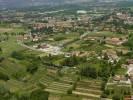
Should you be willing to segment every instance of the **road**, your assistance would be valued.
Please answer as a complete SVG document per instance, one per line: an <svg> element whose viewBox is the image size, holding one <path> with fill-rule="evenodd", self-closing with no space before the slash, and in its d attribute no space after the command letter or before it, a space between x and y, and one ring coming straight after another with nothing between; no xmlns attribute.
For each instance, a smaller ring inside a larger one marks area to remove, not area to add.
<svg viewBox="0 0 133 100"><path fill-rule="evenodd" d="M38 52L44 52L48 54L51 54L52 55L66 54L64 52L58 51L56 53L55 51L54 48L52 48L53 50L46 50L44 49L44 50L40 50L40 49L35 49L34 47L28 46L24 44L23 42L20 41L17 41L17 42L21 46L25 48L29 49L34 51L38 51ZM44 50L45 50L45 51Z"/></svg>
<svg viewBox="0 0 133 100"><path fill-rule="evenodd" d="M23 47L34 51L41 51L39 50L38 50L32 47L28 46L24 44L20 41L17 41L18 44Z"/></svg>

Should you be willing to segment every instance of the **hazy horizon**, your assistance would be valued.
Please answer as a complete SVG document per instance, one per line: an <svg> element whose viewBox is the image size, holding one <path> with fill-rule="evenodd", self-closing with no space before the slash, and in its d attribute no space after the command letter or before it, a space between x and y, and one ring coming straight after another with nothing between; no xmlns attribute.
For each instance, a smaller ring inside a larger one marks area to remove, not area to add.
<svg viewBox="0 0 133 100"><path fill-rule="evenodd" d="M100 2L110 2L114 1L112 2L123 1L133 1L133 0L0 0L0 8L15 8L24 7L33 6L48 5L55 6L55 5L70 4L75 4L86 3L91 1L92 2L97 2L95 3Z"/></svg>

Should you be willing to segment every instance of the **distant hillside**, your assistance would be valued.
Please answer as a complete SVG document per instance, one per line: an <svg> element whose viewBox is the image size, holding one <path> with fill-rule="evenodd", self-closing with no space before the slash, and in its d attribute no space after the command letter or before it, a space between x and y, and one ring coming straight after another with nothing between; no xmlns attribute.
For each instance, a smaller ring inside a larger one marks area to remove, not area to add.
<svg viewBox="0 0 133 100"><path fill-rule="evenodd" d="M88 2L92 0L0 0L0 7L3 8L1 7L5 8L9 8L16 7L14 8L19 7L33 6L48 5L54 6L57 5L68 4L72 4L84 2Z"/></svg>
<svg viewBox="0 0 133 100"><path fill-rule="evenodd" d="M23 7L36 6L47 5L54 6L68 4L74 4L87 3L91 2L95 3L102 2L110 2L125 1L133 1L133 0L0 0L0 8L14 8Z"/></svg>

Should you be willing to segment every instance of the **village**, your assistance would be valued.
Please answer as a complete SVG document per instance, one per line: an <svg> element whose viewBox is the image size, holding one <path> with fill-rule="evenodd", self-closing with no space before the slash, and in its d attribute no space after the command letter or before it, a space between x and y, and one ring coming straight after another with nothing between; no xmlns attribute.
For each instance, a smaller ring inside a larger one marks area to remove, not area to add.
<svg viewBox="0 0 133 100"><path fill-rule="evenodd" d="M32 91L40 89L44 92L49 93L49 100L116 100L128 100L133 94L133 41L133 28L132 30L133 22L133 18L132 9L126 8L124 9L111 7L111 8L100 7L103 5L101 0L100 5L95 7L83 10L81 9L75 9L70 11L65 9L64 10L46 11L38 10L40 11L23 11L25 10L20 11L18 10L0 11L0 76L0 87L8 87L7 91L14 95L18 92L18 97L23 97L28 90L28 94L24 97L28 97ZM7 73L9 70L9 74Z"/></svg>

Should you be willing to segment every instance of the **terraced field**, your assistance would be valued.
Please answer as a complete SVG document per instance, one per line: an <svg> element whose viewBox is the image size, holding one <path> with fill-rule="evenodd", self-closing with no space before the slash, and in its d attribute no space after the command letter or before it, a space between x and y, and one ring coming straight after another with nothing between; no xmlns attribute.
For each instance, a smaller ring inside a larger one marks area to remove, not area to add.
<svg viewBox="0 0 133 100"><path fill-rule="evenodd" d="M42 77L39 81L41 83L46 86L47 86L54 81L53 80L53 79L47 76L46 77Z"/></svg>
<svg viewBox="0 0 133 100"><path fill-rule="evenodd" d="M77 84L77 85L76 89L72 92L73 94L81 96L86 97L92 100L96 100L99 99L102 92L100 89L101 89L101 82L97 80L92 80L90 81L79 81Z"/></svg>
<svg viewBox="0 0 133 100"><path fill-rule="evenodd" d="M70 88L71 90L73 86L72 83L74 82L70 79L63 79L61 80L60 80L56 82L56 81L51 83L45 90L51 93L56 93L63 94L67 94L67 92Z"/></svg>

